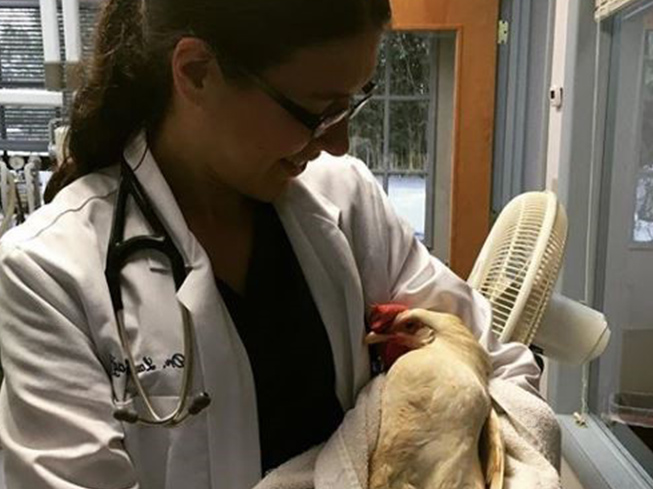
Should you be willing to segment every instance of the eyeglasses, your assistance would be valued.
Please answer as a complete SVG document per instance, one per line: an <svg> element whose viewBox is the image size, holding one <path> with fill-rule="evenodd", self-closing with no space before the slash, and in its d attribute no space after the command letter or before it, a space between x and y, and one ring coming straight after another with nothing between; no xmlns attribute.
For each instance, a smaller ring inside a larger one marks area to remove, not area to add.
<svg viewBox="0 0 653 489"><path fill-rule="evenodd" d="M329 129L345 120L350 120L360 113L361 109L368 103L373 94L376 85L374 82L370 82L363 87L363 96L353 104L351 102L347 108L331 113L315 114L308 111L294 102L256 75L250 74L246 76L252 81L264 92L274 100L288 112L311 131L313 139L318 138L325 134Z"/></svg>

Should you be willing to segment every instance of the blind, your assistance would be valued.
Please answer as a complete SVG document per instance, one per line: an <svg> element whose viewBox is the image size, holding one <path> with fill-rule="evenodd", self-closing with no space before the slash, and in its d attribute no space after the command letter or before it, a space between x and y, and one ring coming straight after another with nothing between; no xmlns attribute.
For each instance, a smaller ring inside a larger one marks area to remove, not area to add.
<svg viewBox="0 0 653 489"><path fill-rule="evenodd" d="M45 81L43 43L38 2L32 6L0 6L0 88L45 88ZM58 108L24 108L5 106L0 106L0 151L46 152L49 144L48 125L51 120L66 114L67 106L62 110ZM92 47L93 29L99 5L82 3L80 7L80 19L84 54L88 54ZM59 23L60 27L60 42L62 49L62 60L64 56L63 25L60 13Z"/></svg>
<svg viewBox="0 0 653 489"><path fill-rule="evenodd" d="M598 22L612 15L626 6L636 2L637 0L596 0L596 4L595 17Z"/></svg>

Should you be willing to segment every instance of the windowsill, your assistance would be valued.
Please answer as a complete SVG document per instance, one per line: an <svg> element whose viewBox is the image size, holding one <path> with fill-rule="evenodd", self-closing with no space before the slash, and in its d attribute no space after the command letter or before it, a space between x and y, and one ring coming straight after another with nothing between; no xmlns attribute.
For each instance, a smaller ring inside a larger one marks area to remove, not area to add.
<svg viewBox="0 0 653 489"><path fill-rule="evenodd" d="M593 416L588 417L587 426L583 427L577 425L573 416L569 415L558 415L557 417L562 429L562 448L563 456L577 475L582 484L587 488L596 489L653 489L653 480L638 466L636 461L626 452L620 448L618 441L612 437L599 425L599 421Z"/></svg>

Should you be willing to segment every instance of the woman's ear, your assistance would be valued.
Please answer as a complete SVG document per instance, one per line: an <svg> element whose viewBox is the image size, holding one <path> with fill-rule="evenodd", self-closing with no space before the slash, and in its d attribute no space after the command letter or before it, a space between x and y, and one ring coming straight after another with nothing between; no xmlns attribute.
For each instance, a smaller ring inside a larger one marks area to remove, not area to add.
<svg viewBox="0 0 653 489"><path fill-rule="evenodd" d="M180 39L173 52L171 63L173 80L175 89L180 97L193 105L203 105L208 96L209 76L216 73L217 63L212 51L205 42L197 38L189 38Z"/></svg>

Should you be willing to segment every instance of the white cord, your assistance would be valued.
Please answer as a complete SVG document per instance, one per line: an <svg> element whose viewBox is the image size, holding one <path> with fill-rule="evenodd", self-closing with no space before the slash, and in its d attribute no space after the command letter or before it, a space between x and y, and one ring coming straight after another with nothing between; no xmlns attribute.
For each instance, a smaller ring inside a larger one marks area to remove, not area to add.
<svg viewBox="0 0 653 489"><path fill-rule="evenodd" d="M589 414L589 391L590 369L590 363L586 362L583 366L582 371L581 401L581 412L575 412L573 415L577 425L583 427L587 427L587 417Z"/></svg>

